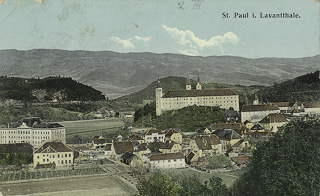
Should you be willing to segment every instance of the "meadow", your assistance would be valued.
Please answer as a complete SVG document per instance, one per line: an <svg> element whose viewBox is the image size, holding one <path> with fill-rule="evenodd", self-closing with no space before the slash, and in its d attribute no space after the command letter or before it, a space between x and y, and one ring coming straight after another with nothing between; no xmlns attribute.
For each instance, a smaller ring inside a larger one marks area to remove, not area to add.
<svg viewBox="0 0 320 196"><path fill-rule="evenodd" d="M201 171L191 168L186 168L182 169L172 169L164 170L164 173L168 174L171 177L175 180L178 180L187 177L194 177L198 179L203 183L206 181L209 181L210 178L214 176L217 177L221 178L223 183L227 185L229 187L237 180L244 171L242 170L238 170L226 172L221 172L215 171L211 173L209 173Z"/></svg>
<svg viewBox="0 0 320 196"><path fill-rule="evenodd" d="M86 120L72 121L68 121L58 122L62 125L66 127L66 132L67 142L76 138L80 139L82 142L85 141L90 141L93 137L97 135L101 135L105 136L109 134L113 134L121 130L121 129L124 125L123 119L119 118L107 118L105 119Z"/></svg>

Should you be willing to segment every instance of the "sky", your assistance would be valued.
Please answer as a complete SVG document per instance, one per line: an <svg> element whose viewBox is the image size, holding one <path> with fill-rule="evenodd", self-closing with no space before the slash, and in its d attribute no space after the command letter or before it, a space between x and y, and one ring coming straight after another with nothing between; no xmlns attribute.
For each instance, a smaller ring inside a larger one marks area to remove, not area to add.
<svg viewBox="0 0 320 196"><path fill-rule="evenodd" d="M318 55L320 51L320 2L313 0L196 0L79 0L0 0L0 50L7 49L27 50L34 49L54 49L100 51L112 51L124 53L135 52L170 53L198 56L219 56L223 55L238 56L249 58L278 57L298 58ZM261 18L259 14L281 14L279 13L298 14L300 18ZM234 18L235 13L244 14L248 13L249 18ZM231 18L223 18L224 13L228 13ZM252 18L254 13L257 18Z"/></svg>

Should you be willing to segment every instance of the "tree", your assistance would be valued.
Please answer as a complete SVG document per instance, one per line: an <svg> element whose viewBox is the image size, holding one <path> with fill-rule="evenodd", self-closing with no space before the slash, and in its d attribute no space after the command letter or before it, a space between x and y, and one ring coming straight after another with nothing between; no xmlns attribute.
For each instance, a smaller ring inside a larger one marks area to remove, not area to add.
<svg viewBox="0 0 320 196"><path fill-rule="evenodd" d="M182 191L182 187L181 186L177 186L174 181L169 178L168 176L157 173L150 178L148 179L143 179L139 181L137 187L139 196L170 196L179 196Z"/></svg>
<svg viewBox="0 0 320 196"><path fill-rule="evenodd" d="M263 195L288 195L292 196L305 195L319 195L320 185L320 120L302 121L288 124L276 134L269 141L262 144L254 151L248 170L239 180L234 187L234 192L238 195L252 195L256 196Z"/></svg>

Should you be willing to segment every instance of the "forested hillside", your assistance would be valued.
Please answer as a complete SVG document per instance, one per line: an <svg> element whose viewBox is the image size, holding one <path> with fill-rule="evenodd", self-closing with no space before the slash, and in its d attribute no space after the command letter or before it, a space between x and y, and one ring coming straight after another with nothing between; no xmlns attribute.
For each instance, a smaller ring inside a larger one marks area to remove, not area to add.
<svg viewBox="0 0 320 196"><path fill-rule="evenodd" d="M52 77L48 77L43 79L27 78L12 77L0 76L0 99L11 99L21 101L60 101L96 101L105 100L104 95L99 91L89 86L80 83L70 78Z"/></svg>
<svg viewBox="0 0 320 196"><path fill-rule="evenodd" d="M318 71L304 75L298 77L278 84L274 84L273 86L262 88L258 93L259 98L264 102L282 102L289 101L293 102L298 101L302 102L305 101L320 101L320 84L319 71Z"/></svg>

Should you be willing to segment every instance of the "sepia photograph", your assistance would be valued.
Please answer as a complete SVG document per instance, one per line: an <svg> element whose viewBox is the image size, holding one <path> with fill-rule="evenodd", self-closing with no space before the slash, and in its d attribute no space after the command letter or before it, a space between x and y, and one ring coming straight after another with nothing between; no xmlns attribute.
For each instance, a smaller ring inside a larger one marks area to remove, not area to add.
<svg viewBox="0 0 320 196"><path fill-rule="evenodd" d="M124 0L0 0L0 196L75 196L195 196L320 196L320 0L314 0Z"/></svg>

